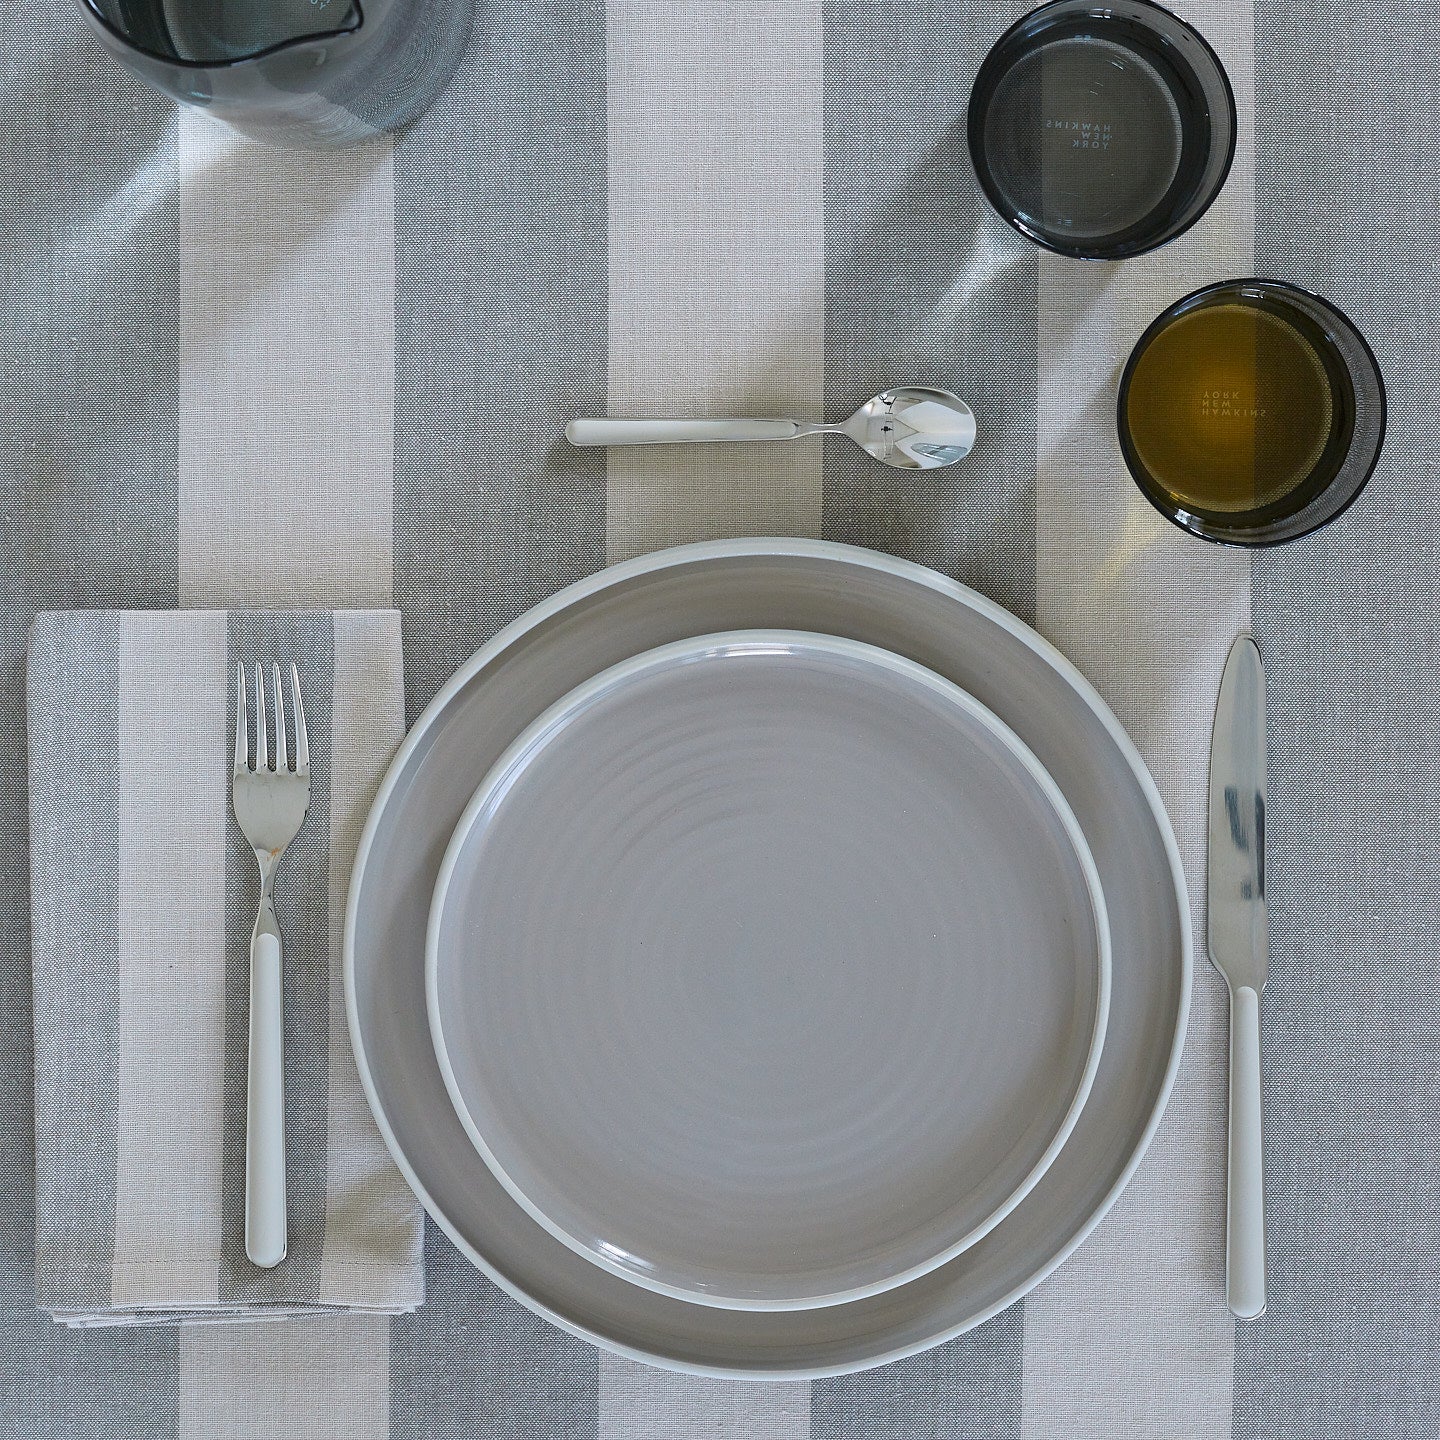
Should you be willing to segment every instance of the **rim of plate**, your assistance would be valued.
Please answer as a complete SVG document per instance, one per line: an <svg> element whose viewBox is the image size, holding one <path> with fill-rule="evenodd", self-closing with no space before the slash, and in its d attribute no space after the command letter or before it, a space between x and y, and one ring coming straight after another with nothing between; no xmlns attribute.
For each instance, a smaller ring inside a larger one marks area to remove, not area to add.
<svg viewBox="0 0 1440 1440"><path fill-rule="evenodd" d="M996 602L932 568L859 546L789 537L752 537L733 540L711 540L659 550L606 567L568 585L521 614L477 650L436 693L407 732L381 781L361 834L347 897L342 947L347 1021L363 1092L393 1160L426 1211L460 1253L502 1291L561 1330L618 1355L675 1372L761 1382L824 1378L859 1372L919 1354L992 1319L1048 1278L1088 1239L1129 1184L1153 1140L1174 1089L1188 1026L1194 960L1187 887L1174 831L1152 776L1135 744L1093 685L1055 646ZM1157 823L1180 909L1181 975L1174 1039L1155 1107L1128 1162L1093 1213L1057 1252L1019 1285L976 1314L931 1336L861 1360L838 1364L759 1370L673 1359L619 1341L561 1314L501 1273L442 1213L404 1154L380 1102L360 1028L353 959L360 885L383 811L410 760L451 700L487 665L537 625L611 585L694 561L768 557L839 561L872 569L924 586L982 614L1047 662L1092 709L1135 775Z"/></svg>
<svg viewBox="0 0 1440 1440"><path fill-rule="evenodd" d="M869 643L813 631L756 628L717 632L667 643L622 660L584 681L540 713L503 752L479 784L454 828L438 871L428 915L425 963L426 1002L433 1047L451 1103L480 1157L507 1192L536 1223L584 1259L642 1288L688 1302L733 1311L799 1311L824 1308L878 1295L923 1276L962 1253L996 1227L1038 1184L1075 1129L1099 1067L1108 1020L1112 975L1109 921L1101 880L1082 828L1055 781L1018 734L962 687L916 661ZM819 1295L781 1299L721 1296L672 1284L619 1263L567 1231L527 1194L489 1143L466 1102L446 1045L439 993L440 945L445 900L466 843L484 811L504 795L535 748L562 720L635 676L689 659L785 645L850 658L911 678L971 717L1017 759L1057 817L1081 869L1095 927L1097 986L1086 1059L1077 1085L1057 1129L1037 1161L996 1209L958 1238L923 1261L873 1282Z"/></svg>

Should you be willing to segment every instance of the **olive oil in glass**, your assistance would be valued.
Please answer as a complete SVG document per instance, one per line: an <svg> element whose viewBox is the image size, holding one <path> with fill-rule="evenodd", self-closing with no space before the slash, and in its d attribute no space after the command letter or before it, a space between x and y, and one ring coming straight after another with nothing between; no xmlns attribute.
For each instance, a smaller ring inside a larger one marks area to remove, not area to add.
<svg viewBox="0 0 1440 1440"><path fill-rule="evenodd" d="M1243 543L1272 543L1316 527L1349 503L1373 467L1383 429L1383 392L1373 358L1356 331L1327 302L1272 282L1230 282L1189 296L1154 322L1136 346L1121 382L1119 426L1122 452L1143 492L1171 519L1206 538ZM1348 477L1348 494L1331 496L1332 487Z"/></svg>

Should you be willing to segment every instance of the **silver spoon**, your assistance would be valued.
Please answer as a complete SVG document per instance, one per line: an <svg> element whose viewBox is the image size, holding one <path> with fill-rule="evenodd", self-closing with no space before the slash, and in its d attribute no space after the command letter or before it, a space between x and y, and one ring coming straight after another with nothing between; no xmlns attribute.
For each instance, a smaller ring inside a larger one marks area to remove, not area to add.
<svg viewBox="0 0 1440 1440"><path fill-rule="evenodd" d="M594 418L570 420L565 427L566 438L575 446L605 446L696 442L789 440L803 436L828 433L845 434L875 459L894 468L935 470L962 460L973 448L976 432L975 415L963 401L943 390L915 387L899 387L885 392L866 403L846 423L835 425L812 424L782 419L644 419Z"/></svg>

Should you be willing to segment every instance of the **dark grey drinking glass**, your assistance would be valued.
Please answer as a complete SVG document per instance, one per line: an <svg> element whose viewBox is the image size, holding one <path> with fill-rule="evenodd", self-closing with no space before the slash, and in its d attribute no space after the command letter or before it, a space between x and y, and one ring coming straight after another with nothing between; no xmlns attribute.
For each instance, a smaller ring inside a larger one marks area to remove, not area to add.
<svg viewBox="0 0 1440 1440"><path fill-rule="evenodd" d="M109 50L156 89L203 109L242 132L272 143L310 148L350 145L413 121L432 104L455 70L472 28L474 0L180 0L79 0L80 8Z"/></svg>
<svg viewBox="0 0 1440 1440"><path fill-rule="evenodd" d="M1121 453L1142 493L1169 521L1213 543L1267 547L1296 539L1334 520L1358 498L1379 462L1386 428L1386 391L1376 357L1360 331L1334 303L1294 286L1272 280L1244 279L1211 284L1177 301L1151 323L1135 346L1120 379L1117 420Z"/></svg>
<svg viewBox="0 0 1440 1440"><path fill-rule="evenodd" d="M1119 259L1153 249L1182 233L1199 219L1223 187L1234 154L1237 120L1233 93L1218 56L1195 30L1150 0L1055 0L1024 17L999 39L979 70L968 110L968 139L977 177L989 201L1009 224L1043 247L1077 258Z"/></svg>

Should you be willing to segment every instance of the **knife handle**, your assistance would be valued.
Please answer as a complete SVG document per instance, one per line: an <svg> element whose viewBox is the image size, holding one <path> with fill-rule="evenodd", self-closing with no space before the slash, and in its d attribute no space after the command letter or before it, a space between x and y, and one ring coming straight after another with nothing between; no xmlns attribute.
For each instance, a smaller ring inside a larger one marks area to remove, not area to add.
<svg viewBox="0 0 1440 1440"><path fill-rule="evenodd" d="M1266 1273L1264 1219L1259 1008L1260 998L1256 990L1244 985L1231 991L1231 1020L1226 1282L1228 1307L1237 1318L1257 1318L1266 1309Z"/></svg>

